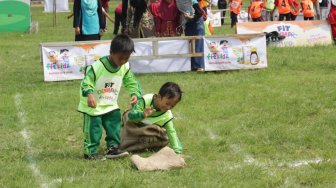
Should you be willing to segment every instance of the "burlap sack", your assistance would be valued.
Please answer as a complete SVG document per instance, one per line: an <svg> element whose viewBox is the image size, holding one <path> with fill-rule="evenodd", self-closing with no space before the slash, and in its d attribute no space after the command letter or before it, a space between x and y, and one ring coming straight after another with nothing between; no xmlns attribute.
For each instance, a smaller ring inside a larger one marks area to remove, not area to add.
<svg viewBox="0 0 336 188"><path fill-rule="evenodd" d="M159 126L155 125L145 125L141 123L136 123L128 121L126 121L125 113L123 117L123 126L120 133L121 138L120 149L131 152L136 151L153 150L157 150L162 148L163 147L168 145L168 138L165 129Z"/></svg>
<svg viewBox="0 0 336 188"><path fill-rule="evenodd" d="M183 168L186 164L182 156L175 153L172 149L168 147L165 147L158 152L147 158L143 158L138 155L132 155L130 159L137 168L138 170L143 171L165 170Z"/></svg>

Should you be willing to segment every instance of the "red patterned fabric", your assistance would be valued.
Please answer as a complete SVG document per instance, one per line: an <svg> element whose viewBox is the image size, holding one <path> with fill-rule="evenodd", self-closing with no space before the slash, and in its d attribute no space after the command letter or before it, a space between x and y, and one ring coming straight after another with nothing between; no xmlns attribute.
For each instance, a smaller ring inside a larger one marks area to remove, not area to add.
<svg viewBox="0 0 336 188"><path fill-rule="evenodd" d="M156 3L152 3L149 7L150 10L154 18L155 24L155 32L156 36L161 37L165 37L176 36L180 33L177 33L176 28L179 26L180 22L180 13L178 9L177 10L176 1L174 0L160 0Z"/></svg>
<svg viewBox="0 0 336 188"><path fill-rule="evenodd" d="M331 3L330 13L329 11L328 21L331 25L332 35L335 40L336 38L336 6L332 4Z"/></svg>
<svg viewBox="0 0 336 188"><path fill-rule="evenodd" d="M108 3L109 0L101 0L102 4L102 7L106 10L107 10L109 6Z"/></svg>
<svg viewBox="0 0 336 188"><path fill-rule="evenodd" d="M115 12L115 13L122 14L122 3L121 3L116 7Z"/></svg>

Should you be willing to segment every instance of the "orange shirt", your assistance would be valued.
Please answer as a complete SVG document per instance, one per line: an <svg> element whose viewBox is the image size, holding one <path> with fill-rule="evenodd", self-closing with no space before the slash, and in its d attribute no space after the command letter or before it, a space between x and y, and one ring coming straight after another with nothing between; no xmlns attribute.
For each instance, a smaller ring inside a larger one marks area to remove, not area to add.
<svg viewBox="0 0 336 188"><path fill-rule="evenodd" d="M304 18L305 17L314 17L314 11L313 2L310 0L303 0L301 3L302 10Z"/></svg>
<svg viewBox="0 0 336 188"><path fill-rule="evenodd" d="M289 0L279 0L277 5L279 13L280 14L286 14L290 13L290 5L288 1Z"/></svg>
<svg viewBox="0 0 336 188"><path fill-rule="evenodd" d="M262 12L261 9L263 7L264 7L262 2L260 1L253 1L250 6L249 9L249 13L252 19L253 18L257 18L261 17Z"/></svg>
<svg viewBox="0 0 336 188"><path fill-rule="evenodd" d="M299 0L293 0L291 8L291 14L292 14L297 16L299 14L300 10L300 5L298 1Z"/></svg>
<svg viewBox="0 0 336 188"><path fill-rule="evenodd" d="M242 4L242 0L231 0L230 8L230 12L234 12L235 14L239 14Z"/></svg>

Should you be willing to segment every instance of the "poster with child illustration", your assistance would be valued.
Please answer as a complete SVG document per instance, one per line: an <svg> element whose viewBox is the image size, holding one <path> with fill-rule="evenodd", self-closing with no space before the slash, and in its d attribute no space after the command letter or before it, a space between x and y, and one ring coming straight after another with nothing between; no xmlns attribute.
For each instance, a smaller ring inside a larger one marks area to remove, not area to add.
<svg viewBox="0 0 336 188"><path fill-rule="evenodd" d="M267 67L266 44L265 36L262 34L258 34L254 35L234 35L210 37L204 37L204 49L205 71L227 70L242 69L248 69L265 68Z"/></svg>

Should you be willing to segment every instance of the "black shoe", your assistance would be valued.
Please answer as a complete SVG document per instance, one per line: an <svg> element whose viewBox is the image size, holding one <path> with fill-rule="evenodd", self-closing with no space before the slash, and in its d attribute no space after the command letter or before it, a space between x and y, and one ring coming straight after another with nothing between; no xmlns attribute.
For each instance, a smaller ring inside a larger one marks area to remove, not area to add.
<svg viewBox="0 0 336 188"><path fill-rule="evenodd" d="M126 151L123 151L118 148L118 147L113 146L109 148L106 154L106 158L111 158L109 159L118 158L126 157L130 154Z"/></svg>
<svg viewBox="0 0 336 188"><path fill-rule="evenodd" d="M93 154L84 154L84 159L89 160L105 160L106 158L102 156L97 154L97 153Z"/></svg>

